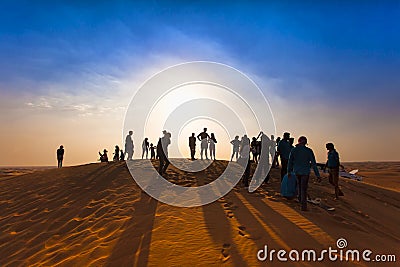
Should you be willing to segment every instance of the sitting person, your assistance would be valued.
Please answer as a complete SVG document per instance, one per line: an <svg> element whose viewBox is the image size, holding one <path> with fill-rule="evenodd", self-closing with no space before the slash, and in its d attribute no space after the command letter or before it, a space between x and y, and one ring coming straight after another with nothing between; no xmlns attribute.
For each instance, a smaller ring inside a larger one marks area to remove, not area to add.
<svg viewBox="0 0 400 267"><path fill-rule="evenodd" d="M99 158L100 162L108 162L108 158L107 153L108 152L105 148L103 151L103 154L100 153L102 152L99 152L100 158L100 160Z"/></svg>

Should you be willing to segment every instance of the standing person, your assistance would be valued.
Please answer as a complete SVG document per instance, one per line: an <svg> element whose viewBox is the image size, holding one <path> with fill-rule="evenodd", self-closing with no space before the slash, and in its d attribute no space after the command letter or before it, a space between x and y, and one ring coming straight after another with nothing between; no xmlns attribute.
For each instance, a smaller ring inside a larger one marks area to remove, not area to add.
<svg viewBox="0 0 400 267"><path fill-rule="evenodd" d="M118 145L115 146L114 158L113 156L113 161L119 161L119 159L120 149Z"/></svg>
<svg viewBox="0 0 400 267"><path fill-rule="evenodd" d="M327 161L325 167L328 167L329 175L329 183L333 185L335 188L335 197L334 199L338 201L339 197L344 195L342 191L340 190L339 185L339 171L340 163L339 154L334 147L334 143L327 143L326 146L327 151L328 149L327 157Z"/></svg>
<svg viewBox="0 0 400 267"><path fill-rule="evenodd" d="M290 153L287 170L289 180L293 178L291 176L292 170L295 174L297 179L298 191L298 198L301 205L301 211L307 211L307 191L310 172L310 165L311 165L317 178L321 179L316 163L315 157L313 152L311 148L306 147L307 143L307 139L305 136L301 136L298 140L298 144L295 146Z"/></svg>
<svg viewBox="0 0 400 267"><path fill-rule="evenodd" d="M245 133L241 140L240 147L240 157L247 158L250 154L250 140Z"/></svg>
<svg viewBox="0 0 400 267"><path fill-rule="evenodd" d="M277 148L281 139L280 137L277 137L276 141L275 154L274 158L273 159L274 164L275 168L279 168L279 159L278 161L279 153L277 152Z"/></svg>
<svg viewBox="0 0 400 267"><path fill-rule="evenodd" d="M243 178L243 184L246 190L247 188L248 190L249 185L249 181L251 172L251 163L252 165L250 158L250 154L249 154L247 159L245 158L247 162L246 168L243 174L242 180Z"/></svg>
<svg viewBox="0 0 400 267"><path fill-rule="evenodd" d="M285 132L283 136L283 138L279 143L277 150L280 156L281 162L281 181L286 174L287 172L288 161L291 150L292 149L289 142L290 134L291 133Z"/></svg>
<svg viewBox="0 0 400 267"><path fill-rule="evenodd" d="M164 151L167 158L168 159L169 159L168 148L169 144L170 146L171 140L171 134L170 132L166 132L165 135L165 140L166 141L162 142L163 147L163 151Z"/></svg>
<svg viewBox="0 0 400 267"><path fill-rule="evenodd" d="M59 145L61 146L57 149L57 154L58 168L62 168L62 164L64 155L64 149L63 145Z"/></svg>
<svg viewBox="0 0 400 267"><path fill-rule="evenodd" d="M132 160L133 155L134 151L134 146L132 138L133 132L134 131L129 131L129 133L126 137L125 144L125 153L128 153L127 160Z"/></svg>
<svg viewBox="0 0 400 267"><path fill-rule="evenodd" d="M268 171L270 166L269 165L269 160L270 162L269 156L271 141L268 136L261 131L257 137L258 140L260 137L260 141L258 141L261 147L260 150L260 154L258 163L260 168L257 168L257 172L255 176L258 178L263 179L263 183L264 182L268 183L270 176Z"/></svg>
<svg viewBox="0 0 400 267"><path fill-rule="evenodd" d="M276 148L276 144L274 135L271 135L270 140L270 148L269 152L272 159L272 168L275 168L276 164L275 160Z"/></svg>
<svg viewBox="0 0 400 267"><path fill-rule="evenodd" d="M208 161L207 149L208 151L208 140L210 137L207 132L207 128L204 128L204 131L200 133L197 137L201 143L201 158L203 161L203 151L205 154L205 156Z"/></svg>
<svg viewBox="0 0 400 267"><path fill-rule="evenodd" d="M195 133L191 133L193 134L189 137L189 145L191 156L191 160L195 160L195 154L196 144L196 140Z"/></svg>
<svg viewBox="0 0 400 267"><path fill-rule="evenodd" d="M125 154L123 150L120 150L120 161L124 161L125 159Z"/></svg>
<svg viewBox="0 0 400 267"><path fill-rule="evenodd" d="M168 147L170 143L171 134L164 130L163 133L163 137L159 138L159 140L157 146L157 153L159 157L159 169L158 171L160 175L166 174L165 173L170 163L168 157Z"/></svg>
<svg viewBox="0 0 400 267"><path fill-rule="evenodd" d="M151 153L151 159L155 159L156 158L155 151L156 147L151 143L149 148Z"/></svg>
<svg viewBox="0 0 400 267"><path fill-rule="evenodd" d="M257 140L256 145L257 157L257 161L259 161L261 153L262 143L261 141Z"/></svg>
<svg viewBox="0 0 400 267"><path fill-rule="evenodd" d="M235 136L235 139L230 142L233 146L233 153L232 151L231 161L232 161L235 154L236 157L236 161L238 158L239 150L240 146L240 143L239 136Z"/></svg>
<svg viewBox="0 0 400 267"><path fill-rule="evenodd" d="M214 133L211 133L211 136L209 140L210 145L209 146L210 154L210 158L211 160L216 159L215 156L216 155L215 150L215 145L217 142L216 138L215 137Z"/></svg>
<svg viewBox="0 0 400 267"><path fill-rule="evenodd" d="M256 163L258 163L259 147L258 142L256 137L253 137L251 143L250 143L252 155L253 155L253 161Z"/></svg>
<svg viewBox="0 0 400 267"><path fill-rule="evenodd" d="M146 159L148 159L149 144L147 136L143 141L142 144L142 160L145 154L146 155Z"/></svg>

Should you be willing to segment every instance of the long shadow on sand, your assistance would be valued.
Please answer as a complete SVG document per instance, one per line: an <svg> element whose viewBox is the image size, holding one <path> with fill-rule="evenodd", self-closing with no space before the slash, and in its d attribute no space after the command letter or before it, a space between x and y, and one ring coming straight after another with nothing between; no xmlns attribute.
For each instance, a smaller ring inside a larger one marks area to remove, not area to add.
<svg viewBox="0 0 400 267"><path fill-rule="evenodd" d="M146 266L148 262L152 233L157 205L158 201L146 194L145 192L141 191L140 200L134 203L134 213L130 219L123 225L123 231L120 235L120 237L113 249L107 261L106 266ZM126 253L127 248L129 248L129 253Z"/></svg>
<svg viewBox="0 0 400 267"><path fill-rule="evenodd" d="M232 232L231 225L223 207L216 202L205 205L202 206L204 217L204 221L207 227L206 228L209 232L209 236L213 239L214 243L221 245L222 251L222 262L230 259L235 266L247 266L247 264L240 254L238 250L233 244L235 244L232 237ZM210 175L196 175L197 186L201 186L209 182L204 179ZM223 169L225 168L224 164L220 163L219 162L218 167ZM224 252L224 248L226 248L229 247L230 252L229 254ZM205 170L206 174L209 171Z"/></svg>

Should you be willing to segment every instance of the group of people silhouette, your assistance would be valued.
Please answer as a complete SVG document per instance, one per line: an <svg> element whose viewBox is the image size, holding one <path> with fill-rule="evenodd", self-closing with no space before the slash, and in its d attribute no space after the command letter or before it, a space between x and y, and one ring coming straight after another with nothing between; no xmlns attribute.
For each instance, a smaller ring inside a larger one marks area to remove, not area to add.
<svg viewBox="0 0 400 267"><path fill-rule="evenodd" d="M292 179L294 175L297 183L297 195L302 211L307 211L308 186L311 169L313 170L317 178L317 182L321 181L321 176L318 169L314 153L311 148L307 147L308 141L307 137L301 135L298 139L298 143L294 146L294 138L290 137L290 133L285 132L282 139L277 144L277 151L276 155L280 157L281 165L281 183L283 183L284 178ZM323 168L325 170L327 167L329 175L329 183L335 187L335 195L334 200L338 200L340 196L344 195L339 186L339 173L340 163L339 154L336 150L333 143L327 143L325 147L328 151L327 156L327 160Z"/></svg>
<svg viewBox="0 0 400 267"><path fill-rule="evenodd" d="M207 132L207 128L204 128L202 132L197 135L197 138L200 142L200 155L203 161L204 157L208 160L208 150L209 148L210 157L211 161L216 159L216 145L217 141L213 132L210 136ZM196 160L195 156L196 150L196 140L195 133L192 133L192 136L189 137L189 146L191 153L191 160Z"/></svg>
<svg viewBox="0 0 400 267"><path fill-rule="evenodd" d="M230 160L235 159L240 164L247 164L242 181L244 186L248 188L251 171L252 162L256 164L261 168L257 168L259 175L254 175L262 178L264 183L268 183L270 177L269 172L270 167L275 168L281 167L280 176L281 184L285 176L289 179L295 176L297 187L297 196L302 210L307 210L307 191L310 173L310 169L313 169L318 181L322 181L318 169L313 150L306 145L308 141L306 137L302 136L298 138L298 143L294 145L294 138L290 136L289 131L284 133L282 139L279 137L275 140L274 135L268 136L261 131L257 137L252 137L251 141L245 133L240 140L238 135L230 142L232 146L232 152ZM142 158L148 159L150 150L150 159L159 159L159 164L158 173L165 174L170 163L168 153L168 147L171 143L171 134L163 129L162 136L158 140L155 147L146 136L142 143ZM196 160L196 142L200 140L200 158L208 160L208 154L211 160L216 160L216 147L217 141L214 133L208 134L206 128L196 136L194 132L189 138L189 144L191 160ZM328 152L327 159L324 169L328 168L329 174L329 183L335 187L335 200L344 195L339 186L339 169L340 165L339 154L336 150L333 143L327 143L326 148ZM134 152L134 145L132 137L134 131L130 131L125 139L125 152L116 144L113 159L113 161L124 161L126 155L128 160L132 160ZM62 167L64 156L64 148L62 144L57 150L58 169ZM103 149L103 153L99 152L100 162L109 162L107 149Z"/></svg>
<svg viewBox="0 0 400 267"><path fill-rule="evenodd" d="M115 148L114 152L113 161L124 161L125 159L125 154L123 150L118 147L120 146L116 145ZM104 149L102 154L100 151L99 153L100 159L99 157L100 162L109 162L108 157L107 153L108 153L107 149Z"/></svg>
<svg viewBox="0 0 400 267"><path fill-rule="evenodd" d="M129 131L128 135L126 136L125 143L125 151L121 149L118 145L115 146L113 161L123 161L125 160L125 156L127 156L127 160L132 160L132 159L134 152L134 145L132 137L133 133L133 131ZM107 149L104 149L102 154L100 151L99 153L100 159L99 157L100 162L109 162Z"/></svg>

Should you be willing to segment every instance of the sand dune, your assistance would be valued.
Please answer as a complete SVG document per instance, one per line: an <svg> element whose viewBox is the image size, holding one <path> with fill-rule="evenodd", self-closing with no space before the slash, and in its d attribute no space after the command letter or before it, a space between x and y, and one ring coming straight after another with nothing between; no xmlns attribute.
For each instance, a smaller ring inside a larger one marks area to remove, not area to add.
<svg viewBox="0 0 400 267"><path fill-rule="evenodd" d="M399 180L400 172L400 162L352 162L350 163L344 163L344 166L349 170L354 169L358 169L360 173L357 173L363 177L363 182L382 187L390 190L394 190L400 193L400 178Z"/></svg>
<svg viewBox="0 0 400 267"><path fill-rule="evenodd" d="M43 170L48 169L55 168L53 167L0 167L0 180L3 179L7 179L7 178L19 175L27 174Z"/></svg>
<svg viewBox="0 0 400 267"><path fill-rule="evenodd" d="M381 178L378 186L342 179L341 184L346 197L338 201L333 200L333 190L325 180L320 184L310 183L310 196L321 198L327 204L336 208L333 213L316 206L310 206L310 212L299 212L298 203L279 197L279 170L272 170L272 182L253 193L249 193L239 184L229 193L214 203L194 208L178 208L161 203L150 197L139 188L130 175L125 163L99 163L60 169L53 169L0 179L0 266L17 266L21 265L42 266L199 266L256 266L268 264L257 260L257 251L266 245L273 249L300 249L312 248L317 250L335 247L337 238L346 238L350 248L370 249L376 253L400 255L400 200L399 193L382 187L393 187L385 178ZM196 186L211 182L218 174L222 173L227 163L223 161L217 161L204 171L197 173L186 173L172 167L168 173L168 180L186 186ZM365 163L365 171L374 170L379 177L384 177L389 168L398 168L398 163L381 169L369 167L372 163ZM322 264L331 266L339 264L326 261ZM355 265L353 263L340 262L340 266ZM141 167L141 160L136 160L134 164ZM310 267L312 263L296 263ZM284 265L274 260L273 265ZM383 266L395 266L389 263ZM394 182L398 183L394 174Z"/></svg>

